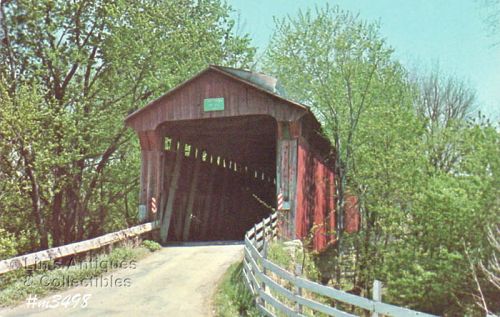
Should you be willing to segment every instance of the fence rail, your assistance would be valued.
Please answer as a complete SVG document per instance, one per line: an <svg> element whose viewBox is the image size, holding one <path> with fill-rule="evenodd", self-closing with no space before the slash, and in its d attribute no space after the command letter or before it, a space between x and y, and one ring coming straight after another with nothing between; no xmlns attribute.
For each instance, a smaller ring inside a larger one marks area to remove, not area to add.
<svg viewBox="0 0 500 317"><path fill-rule="evenodd" d="M12 271L25 267L27 267L46 261L54 260L68 256L85 252L101 248L105 246L140 235L158 228L158 222L151 222L139 225L91 239L45 250L16 257L0 261L0 275Z"/></svg>
<svg viewBox="0 0 500 317"><path fill-rule="evenodd" d="M255 297L257 307L263 315L273 317L282 315L292 317L303 316L303 308L306 307L315 312L320 312L330 316L351 317L356 315L314 300L303 295L303 290L363 309L375 316L379 315L401 317L432 317L432 315L392 305L355 295L310 281L290 272L267 259L266 243L277 235L277 214L274 213L248 231L245 236L244 259L243 272L246 285ZM273 274L286 281L291 290L276 281L269 273ZM281 300L275 297L286 298L288 304ZM273 296L271 290L275 293L280 296Z"/></svg>

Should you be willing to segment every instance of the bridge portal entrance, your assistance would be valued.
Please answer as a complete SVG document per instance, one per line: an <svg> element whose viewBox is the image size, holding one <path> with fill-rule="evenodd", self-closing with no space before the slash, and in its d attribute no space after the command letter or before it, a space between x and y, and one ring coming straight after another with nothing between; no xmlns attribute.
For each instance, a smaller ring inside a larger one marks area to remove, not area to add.
<svg viewBox="0 0 500 317"><path fill-rule="evenodd" d="M245 232L273 210L275 203L276 123L273 117L258 115L177 121L164 123L160 129L165 138L165 150L163 154L163 182L160 196L164 198L159 209L171 214L167 241L241 240Z"/></svg>

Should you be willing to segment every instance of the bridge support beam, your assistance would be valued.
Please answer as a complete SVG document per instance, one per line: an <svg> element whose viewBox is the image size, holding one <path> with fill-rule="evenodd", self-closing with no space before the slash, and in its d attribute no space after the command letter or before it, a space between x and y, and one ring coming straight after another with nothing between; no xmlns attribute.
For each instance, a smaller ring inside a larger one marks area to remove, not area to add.
<svg viewBox="0 0 500 317"><path fill-rule="evenodd" d="M277 162L276 188L276 193L277 209L279 212L281 226L280 229L283 237L295 239L296 217L295 213L296 209L296 193L297 171L298 139L300 135L300 122L291 122L279 121L277 128L277 153L276 158ZM278 201L282 199L284 203Z"/></svg>
<svg viewBox="0 0 500 317"><path fill-rule="evenodd" d="M141 180L140 185L141 187L139 201L139 217L141 222L152 221L158 219L158 209L161 199L163 176L163 163L164 155L163 151L164 145L164 139L158 131L143 131L139 133L139 137L141 146Z"/></svg>
<svg viewBox="0 0 500 317"><path fill-rule="evenodd" d="M160 239L162 243L166 243L174 206L175 197L178 185L178 182L181 170L182 162L184 158L184 148L185 144L183 142L179 142L179 146L176 153L174 165L174 170L173 170L167 197L167 203L162 216L161 214L160 233Z"/></svg>

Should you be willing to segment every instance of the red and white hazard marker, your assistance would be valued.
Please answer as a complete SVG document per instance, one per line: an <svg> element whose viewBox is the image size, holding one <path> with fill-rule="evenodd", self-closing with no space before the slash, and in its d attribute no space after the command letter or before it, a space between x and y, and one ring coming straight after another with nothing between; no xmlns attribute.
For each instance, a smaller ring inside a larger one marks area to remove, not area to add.
<svg viewBox="0 0 500 317"><path fill-rule="evenodd" d="M152 213L156 213L157 212L157 208L156 199L157 198L153 197L151 199L151 209Z"/></svg>
<svg viewBox="0 0 500 317"><path fill-rule="evenodd" d="M278 210L282 210L284 206L284 197L282 192L279 192L277 198L277 208Z"/></svg>

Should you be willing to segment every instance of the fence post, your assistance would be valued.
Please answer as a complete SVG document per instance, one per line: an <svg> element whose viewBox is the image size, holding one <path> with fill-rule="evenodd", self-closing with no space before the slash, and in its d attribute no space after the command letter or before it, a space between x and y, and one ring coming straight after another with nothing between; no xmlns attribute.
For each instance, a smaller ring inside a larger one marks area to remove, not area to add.
<svg viewBox="0 0 500 317"><path fill-rule="evenodd" d="M257 242L257 226L255 223L253 228L254 230L254 235L253 240L255 246Z"/></svg>
<svg viewBox="0 0 500 317"><path fill-rule="evenodd" d="M382 301L382 282L378 280L374 280L373 284L372 293L372 297L373 301L380 302ZM372 317L379 317L379 314L375 312L373 312L372 315Z"/></svg>
<svg viewBox="0 0 500 317"><path fill-rule="evenodd" d="M262 244L263 251L263 253L266 246L266 232L267 234L266 225L264 221L261 223L263 224L262 231L262 238L263 246ZM267 250L266 251L267 253ZM267 254L266 255L267 257Z"/></svg>
<svg viewBox="0 0 500 317"><path fill-rule="evenodd" d="M267 259L268 248L267 243L264 236L262 253L262 257L263 259ZM264 292L266 292L266 285L264 281L261 281L260 289ZM260 301L260 303L265 309L266 305L265 301L264 299L260 297L260 293L259 295ZM267 275L267 271L265 267L263 265L262 269L262 273L263 275ZM265 235L265 230L264 233Z"/></svg>
<svg viewBox="0 0 500 317"><path fill-rule="evenodd" d="M300 277L302 272L302 265L297 263L295 265L294 272L294 276L296 277ZM294 289L294 295L297 296L302 296L302 288L300 288L295 282ZM301 304L299 304L296 300L295 307L295 311L300 314L303 313L303 308Z"/></svg>

